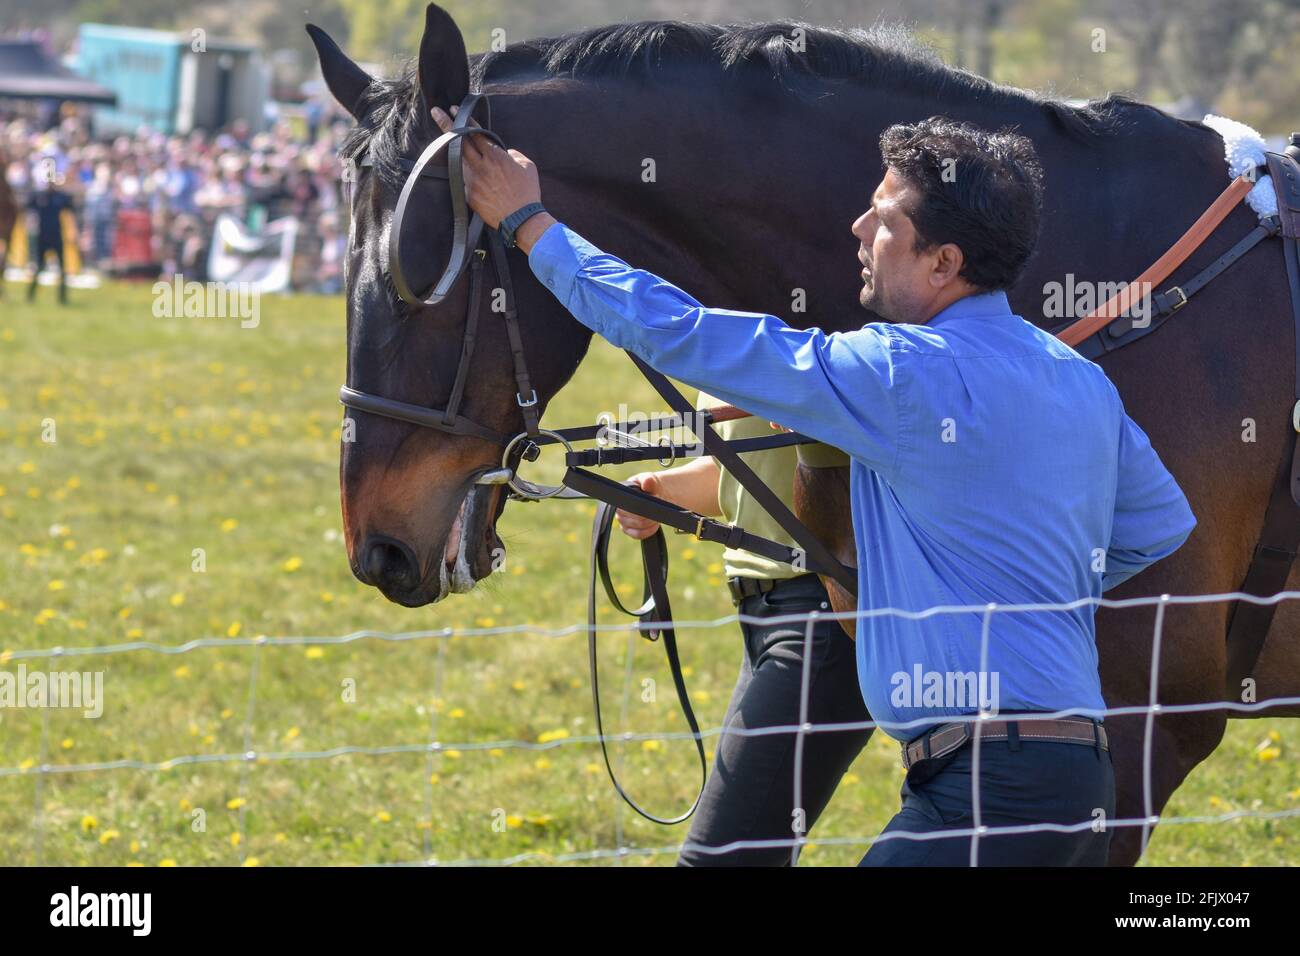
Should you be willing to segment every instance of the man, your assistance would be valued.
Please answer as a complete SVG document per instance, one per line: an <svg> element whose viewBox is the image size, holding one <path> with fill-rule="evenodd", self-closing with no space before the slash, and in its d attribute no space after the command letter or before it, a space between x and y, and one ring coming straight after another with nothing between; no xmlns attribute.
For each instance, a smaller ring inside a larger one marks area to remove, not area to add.
<svg viewBox="0 0 1300 956"><path fill-rule="evenodd" d="M34 301L40 273L43 267L47 254L53 254L57 259L59 271L58 299L61 304L67 304L66 272L61 215L63 211L72 209L72 201L52 178L34 191L28 203L28 209L36 226L31 241L33 252L32 278L27 292L27 302Z"/></svg>
<svg viewBox="0 0 1300 956"><path fill-rule="evenodd" d="M791 850L777 841L790 840L795 809L795 734L720 734L713 765L678 863L687 866L789 865ZM812 724L861 724L870 719L855 677L853 643L832 618L814 624L810 656L805 660L805 626L800 623L740 622L744 645L741 667L722 725L730 731L800 724L801 692L805 667L813 694L806 718ZM680 467L638 474L628 479L643 490L706 516L723 515L728 522L793 548L796 544L735 478L706 455ZM831 610L826 589L816 575L744 550L726 548L722 557L734 606L743 618L776 618ZM866 728L806 735L802 760L801 808L806 829L813 827L842 777L870 737ZM819 465L838 453L820 444L797 450L792 446L749 453L744 458L760 479L791 507L795 470L801 456ZM717 431L727 441L771 435L767 421L751 417L718 424ZM623 531L638 541L655 533L658 522L621 510L616 514ZM767 842L773 845L734 848L722 853L708 850L741 842ZM720 402L702 391L697 406L717 406Z"/></svg>
<svg viewBox="0 0 1300 956"><path fill-rule="evenodd" d="M937 119L886 129L880 141L886 174L853 231L861 242L862 304L886 320L843 335L793 330L772 316L706 308L682 291L595 248L540 210L537 172L523 155L467 142L471 203L489 225L515 230L535 274L580 321L661 370L754 413L822 440L849 453L861 609L1061 603L1102 593L1180 547L1195 524L1189 505L1100 368L1010 311L1006 293L1023 271L1037 239L1042 173L1028 139ZM863 859L863 864L966 865L972 856L969 836L933 836L971 828L975 786L985 827L977 858L982 865L1103 864L1110 832L1093 824L1114 814L1114 779L1104 729L1091 604L1066 613L879 615L861 620L857 652L860 687L873 718L904 746L903 807ZM972 780L971 714L998 713L980 724L980 777ZM1074 827L1064 832L996 832L1034 822Z"/></svg>

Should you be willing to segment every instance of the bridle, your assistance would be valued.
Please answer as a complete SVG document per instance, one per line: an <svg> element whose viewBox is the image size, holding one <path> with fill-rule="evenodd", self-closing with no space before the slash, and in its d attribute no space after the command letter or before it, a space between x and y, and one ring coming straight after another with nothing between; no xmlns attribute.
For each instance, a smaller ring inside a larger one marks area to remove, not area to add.
<svg viewBox="0 0 1300 956"><path fill-rule="evenodd" d="M480 216L470 210L466 197L462 152L464 136L483 135L504 148L503 140L490 127L490 106L485 93L469 93L461 103L451 129L429 143L414 162L404 158L397 161L407 175L393 214L388 241L388 268L395 291L404 302L419 307L438 305L448 297L468 267L470 275L470 291L460 357L447 405L439 408L398 401L344 385L339 391L340 402L347 408L455 435L476 437L503 447L501 467L478 475L475 485L508 485L513 497L532 500L558 496L584 497L563 486L540 486L517 477L514 468L519 459L535 460L541 444L557 442L572 450L566 436L540 428L539 401L528 370L505 246L496 229L486 228ZM483 233L504 295L504 322L510 344L516 388L516 402L523 419L524 431L513 435L502 433L460 414L476 338L485 256ZM453 211L453 245L446 267L425 296L413 290L402 266L401 239L413 193L421 180L447 180ZM373 156L367 151L357 166L374 167ZM481 108L482 125L470 125L470 121ZM432 162L445 151L446 166Z"/></svg>

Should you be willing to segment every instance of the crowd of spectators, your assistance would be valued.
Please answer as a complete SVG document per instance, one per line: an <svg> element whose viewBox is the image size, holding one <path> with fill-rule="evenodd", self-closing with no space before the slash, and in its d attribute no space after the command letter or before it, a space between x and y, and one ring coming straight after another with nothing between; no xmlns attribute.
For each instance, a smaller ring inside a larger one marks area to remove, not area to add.
<svg viewBox="0 0 1300 956"><path fill-rule="evenodd" d="M71 199L83 265L104 272L125 272L147 278L152 270L167 278L176 273L204 282L214 223L221 212L236 217L255 233L274 220L289 216L299 220L292 284L295 290L334 293L342 290L342 258L347 235L342 178L337 152L348 125L343 121L305 123L297 135L290 121L280 121L266 131L253 133L240 121L214 135L199 131L174 136L143 129L133 135L97 138L82 115L67 115L51 128L23 116L0 116L0 166L22 209L28 209L33 195L52 184ZM148 222L148 258L127 263L121 260L117 232L124 222Z"/></svg>

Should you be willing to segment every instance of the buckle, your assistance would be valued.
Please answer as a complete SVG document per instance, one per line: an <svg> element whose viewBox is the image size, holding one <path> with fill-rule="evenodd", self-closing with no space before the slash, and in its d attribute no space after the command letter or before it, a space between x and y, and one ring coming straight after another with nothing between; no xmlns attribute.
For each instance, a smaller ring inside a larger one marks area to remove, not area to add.
<svg viewBox="0 0 1300 956"><path fill-rule="evenodd" d="M1175 312L1188 303L1188 296L1180 286L1175 286L1165 292L1164 295L1167 296L1176 294L1180 300L1170 308L1170 313Z"/></svg>
<svg viewBox="0 0 1300 956"><path fill-rule="evenodd" d="M522 408L528 408L538 405L538 397L535 389L532 389L530 398L525 400L520 392L516 394L517 405Z"/></svg>

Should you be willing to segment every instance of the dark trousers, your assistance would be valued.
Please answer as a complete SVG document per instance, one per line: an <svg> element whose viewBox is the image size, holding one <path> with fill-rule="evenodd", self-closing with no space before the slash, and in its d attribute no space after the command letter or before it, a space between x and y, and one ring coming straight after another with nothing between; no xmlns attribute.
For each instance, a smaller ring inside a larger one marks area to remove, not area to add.
<svg viewBox="0 0 1300 956"><path fill-rule="evenodd" d="M857 678L854 644L835 621L819 622L814 629L811 659L804 661L805 623L798 621L779 625L741 625L746 650L723 725L727 730L796 725L800 722L801 683L805 666L811 668L808 721L817 724L868 721ZM796 735L792 732L758 736L720 735L713 767L687 837L687 844L720 847L736 841L795 839L794 767ZM801 803L807 829L817 820L843 775L868 740L870 730L804 734ZM744 599L738 611L745 616L766 617L830 610L825 588L811 574L780 584L773 591ZM791 847L749 848L713 853L687 847L677 860L680 866L777 866L791 863Z"/></svg>
<svg viewBox="0 0 1300 956"><path fill-rule="evenodd" d="M1111 831L1099 828L1115 818L1115 784L1110 754L1096 746L1021 739L1014 748L1009 740L981 741L979 783L982 827L994 828L1042 823L1098 825L1070 833L1043 831L1020 834L981 833L976 863L980 866L1098 866L1106 864ZM881 834L930 833L974 828L972 783L973 745L969 742L953 754L939 760L923 760L913 764L902 787L902 807ZM970 866L972 836L918 839L904 837L886 838L873 844L861 862L862 866Z"/></svg>
<svg viewBox="0 0 1300 956"><path fill-rule="evenodd" d="M59 269L59 289L58 294L61 302L66 302L67 295L66 288L66 272L64 258L64 250L61 238L57 241L47 239L43 233L38 236L35 246L35 257L31 282L28 289L27 297L30 302L34 299L38 283L39 274L43 266L47 253L53 254L57 257Z"/></svg>

